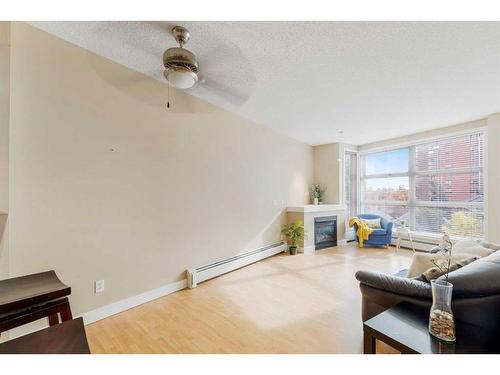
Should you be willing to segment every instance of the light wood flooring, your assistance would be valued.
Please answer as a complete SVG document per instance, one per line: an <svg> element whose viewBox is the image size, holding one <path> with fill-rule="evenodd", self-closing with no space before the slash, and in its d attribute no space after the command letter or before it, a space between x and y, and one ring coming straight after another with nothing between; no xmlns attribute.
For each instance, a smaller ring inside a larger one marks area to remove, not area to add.
<svg viewBox="0 0 500 375"><path fill-rule="evenodd" d="M409 266L412 252L401 249L397 254L392 246L388 249L370 248L358 249L353 242L345 246L318 251L313 255L278 255L201 284L196 289L180 291L86 326L87 334L92 353L362 353L362 326L360 314L360 292L354 274L359 268L393 273ZM389 348L382 346L382 352L392 352Z"/></svg>

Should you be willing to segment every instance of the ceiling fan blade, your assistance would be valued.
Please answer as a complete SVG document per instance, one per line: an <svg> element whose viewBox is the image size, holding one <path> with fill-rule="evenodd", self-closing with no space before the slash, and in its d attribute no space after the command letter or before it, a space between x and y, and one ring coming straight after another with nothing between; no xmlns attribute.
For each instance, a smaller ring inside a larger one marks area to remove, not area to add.
<svg viewBox="0 0 500 375"><path fill-rule="evenodd" d="M152 86L158 83L153 80L142 73L127 69L117 69L113 62L102 58L88 51L87 56L87 61L95 73L103 82L128 96L151 106L156 107L163 105L163 101L166 99L153 94L156 91Z"/></svg>
<svg viewBox="0 0 500 375"><path fill-rule="evenodd" d="M161 108L168 112L177 113L191 114L212 112L217 109L213 106L208 104L181 91L168 86L166 82L156 81L147 74L140 73L133 70L124 68L118 70L114 63L88 51L87 56L87 60L93 70L98 77L109 86L126 96L133 99L155 108ZM167 102L170 102L170 108L167 108Z"/></svg>
<svg viewBox="0 0 500 375"><path fill-rule="evenodd" d="M198 95L209 100L214 97L230 104L234 106L240 106L244 104L249 98L251 93L247 91L243 90L238 90L238 88L231 87L226 85L222 82L218 82L217 80L209 78L203 77L199 82L197 86L193 89L193 93Z"/></svg>
<svg viewBox="0 0 500 375"><path fill-rule="evenodd" d="M210 101L212 94L218 98L223 100L231 105L240 106L246 102L250 98L256 87L256 78L251 64L239 47L231 43L219 43L216 48L212 49L208 54L203 55L199 58L200 68L200 82L195 89L196 93L203 91L204 93L203 97Z"/></svg>

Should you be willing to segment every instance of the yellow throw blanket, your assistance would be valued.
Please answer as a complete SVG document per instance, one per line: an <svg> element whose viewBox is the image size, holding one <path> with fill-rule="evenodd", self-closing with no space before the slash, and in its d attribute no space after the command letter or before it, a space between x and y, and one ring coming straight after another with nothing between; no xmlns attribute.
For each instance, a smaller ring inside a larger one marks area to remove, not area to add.
<svg viewBox="0 0 500 375"><path fill-rule="evenodd" d="M363 241L368 240L369 236L373 231L373 229L369 227L366 223L362 222L358 217L352 217L349 221L349 227L353 227L355 224L359 227L358 228L356 233L358 237L358 247L361 248L363 247Z"/></svg>

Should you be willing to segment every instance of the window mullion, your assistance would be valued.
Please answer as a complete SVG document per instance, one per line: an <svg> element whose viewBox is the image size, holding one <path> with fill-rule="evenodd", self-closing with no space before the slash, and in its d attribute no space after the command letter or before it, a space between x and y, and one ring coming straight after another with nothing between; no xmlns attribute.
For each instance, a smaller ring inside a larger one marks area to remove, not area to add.
<svg viewBox="0 0 500 375"><path fill-rule="evenodd" d="M409 164L408 168L409 174L409 225L410 229L415 230L416 226L416 182L415 184L416 168L415 146L409 146Z"/></svg>

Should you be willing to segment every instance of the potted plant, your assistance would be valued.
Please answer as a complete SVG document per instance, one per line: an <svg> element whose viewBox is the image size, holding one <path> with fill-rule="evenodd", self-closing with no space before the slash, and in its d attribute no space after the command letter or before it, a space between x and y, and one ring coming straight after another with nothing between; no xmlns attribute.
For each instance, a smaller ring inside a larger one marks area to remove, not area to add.
<svg viewBox="0 0 500 375"><path fill-rule="evenodd" d="M326 188L322 188L319 184L314 184L311 188L311 198L314 204L317 205L323 202L323 195L326 190Z"/></svg>
<svg viewBox="0 0 500 375"><path fill-rule="evenodd" d="M297 251L297 247L301 241L303 241L306 236L306 232L305 230L303 221L299 220L289 225L284 225L281 232L287 239L289 243L289 249L290 255L295 255Z"/></svg>

